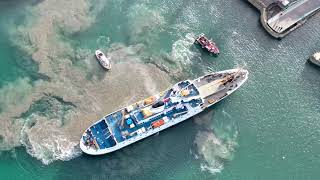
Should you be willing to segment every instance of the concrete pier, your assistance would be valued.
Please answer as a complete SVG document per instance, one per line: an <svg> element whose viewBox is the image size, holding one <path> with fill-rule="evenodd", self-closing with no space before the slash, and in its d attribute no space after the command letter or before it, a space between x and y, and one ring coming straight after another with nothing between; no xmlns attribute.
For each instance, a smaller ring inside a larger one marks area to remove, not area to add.
<svg viewBox="0 0 320 180"><path fill-rule="evenodd" d="M261 11L266 8L271 4L277 1L275 0L248 0L251 4Z"/></svg>
<svg viewBox="0 0 320 180"><path fill-rule="evenodd" d="M284 6L279 0L248 0L252 5L259 9L261 13L260 20L262 25L267 31L271 35L276 38L282 38L299 27L306 22L308 18L320 11L320 0L298 0L291 2L288 6Z"/></svg>

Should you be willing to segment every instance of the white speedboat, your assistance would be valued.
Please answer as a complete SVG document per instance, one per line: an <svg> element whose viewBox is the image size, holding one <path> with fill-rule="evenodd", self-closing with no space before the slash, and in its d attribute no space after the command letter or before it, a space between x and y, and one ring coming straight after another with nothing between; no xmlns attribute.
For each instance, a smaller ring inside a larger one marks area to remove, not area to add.
<svg viewBox="0 0 320 180"><path fill-rule="evenodd" d="M96 50L95 53L95 55L102 67L108 70L112 69L111 68L111 59L110 57L105 55L101 50Z"/></svg>
<svg viewBox="0 0 320 180"><path fill-rule="evenodd" d="M320 67L320 52L316 52L318 53L313 54L309 59L310 62Z"/></svg>

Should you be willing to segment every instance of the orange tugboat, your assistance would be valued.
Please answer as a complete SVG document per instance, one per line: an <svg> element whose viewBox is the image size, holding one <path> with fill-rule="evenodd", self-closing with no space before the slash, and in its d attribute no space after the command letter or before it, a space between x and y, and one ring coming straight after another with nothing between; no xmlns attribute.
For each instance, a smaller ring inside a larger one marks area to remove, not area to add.
<svg viewBox="0 0 320 180"><path fill-rule="evenodd" d="M210 53L215 54L213 55L218 55L220 52L218 48L215 43L211 40L208 39L204 34L200 34L198 38L197 37L195 43L199 44L201 45L203 49L205 49Z"/></svg>

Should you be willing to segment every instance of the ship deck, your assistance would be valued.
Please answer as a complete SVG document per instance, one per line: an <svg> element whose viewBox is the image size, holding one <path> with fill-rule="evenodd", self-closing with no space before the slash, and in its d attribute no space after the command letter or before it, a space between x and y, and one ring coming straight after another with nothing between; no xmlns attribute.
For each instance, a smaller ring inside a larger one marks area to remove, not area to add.
<svg viewBox="0 0 320 180"><path fill-rule="evenodd" d="M151 129L157 128L165 123L171 121L180 116L188 113L191 109L200 107L205 108L222 99L239 87L247 77L242 73L225 71L224 73L213 73L199 78L192 81L187 80L178 83L171 88L154 96L153 96L112 113L106 116L93 125L88 129L83 137L83 141L93 141L94 147L101 149L109 148L145 132ZM205 94L203 89L208 89L213 92L205 92ZM162 102L159 106L155 106L158 102Z"/></svg>
<svg viewBox="0 0 320 180"><path fill-rule="evenodd" d="M156 113L149 117L144 117L143 112L142 114L143 109L148 109L152 105L142 105L137 103L132 105L134 108L128 113L125 108L117 111L106 116L97 123L90 127L92 134L96 139L96 141L100 149L107 148L131 138L144 131L146 131L152 128L152 123L163 119L167 119L169 121L182 115L188 112L189 109L199 106L202 102L202 100L196 96L200 95L195 85L188 81L183 81L176 84L176 88L171 88L165 91L160 95L155 96L159 96L157 101L160 100L167 99L173 96L174 92L178 92L184 89L190 91L190 93L184 97L188 101L180 103L179 107L178 106L179 103L170 101L165 103L163 111ZM107 138L106 142L102 141ZM196 99L192 99L193 97L197 97Z"/></svg>
<svg viewBox="0 0 320 180"><path fill-rule="evenodd" d="M231 82L225 82L224 85L217 89L217 92L216 92L205 97L203 97L203 102L205 107L208 107L218 101L219 101L225 97L239 87L247 77L242 74L237 72L235 76L232 80ZM209 84L212 83L218 82L219 80L227 77L231 75L231 73L223 73L221 74L211 74L201 77L203 78L198 78L201 80L197 80L193 83L199 88L200 88Z"/></svg>

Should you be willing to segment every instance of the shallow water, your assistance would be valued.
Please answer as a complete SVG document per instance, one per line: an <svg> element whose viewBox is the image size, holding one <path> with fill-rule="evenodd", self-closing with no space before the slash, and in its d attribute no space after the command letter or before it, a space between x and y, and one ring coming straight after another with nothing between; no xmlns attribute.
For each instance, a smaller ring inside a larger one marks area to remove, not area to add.
<svg viewBox="0 0 320 180"><path fill-rule="evenodd" d="M304 26L280 41L273 39L263 31L258 21L258 12L245 2L240 0L230 1L155 1L141 0L133 2L124 0L69 0L20 1L0 1L0 101L0 179L71 179L124 179L125 177L133 179L316 179L320 175L317 169L320 163L319 159L320 93L319 69L305 62L309 55L320 48L320 42L317 38L320 34L320 15L315 16ZM248 82L237 92L209 110L185 122L117 152L105 156L93 157L81 154L78 145L79 138L84 129L101 116L118 108L141 99L164 89L178 80L187 78L191 79L208 72L221 70L236 67L245 67L251 72ZM214 38L223 53L218 57L211 57L192 45L192 36L203 32ZM114 64L112 71L106 73L99 67L92 54L97 47L111 54Z"/></svg>

